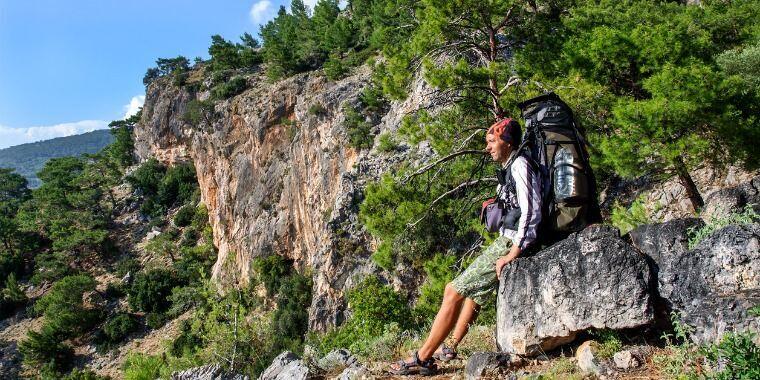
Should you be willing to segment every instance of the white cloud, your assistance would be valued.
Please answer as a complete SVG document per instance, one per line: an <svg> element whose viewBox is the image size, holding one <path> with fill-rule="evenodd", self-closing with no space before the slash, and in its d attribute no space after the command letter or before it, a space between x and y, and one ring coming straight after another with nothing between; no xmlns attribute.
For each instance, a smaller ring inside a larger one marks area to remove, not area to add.
<svg viewBox="0 0 760 380"><path fill-rule="evenodd" d="M129 103L123 107L125 111L124 119L128 118L133 115L136 114L143 105L145 100L145 95L139 95L132 97Z"/></svg>
<svg viewBox="0 0 760 380"><path fill-rule="evenodd" d="M273 15L272 3L268 0L260 0L253 4L250 10L249 14L251 19L253 23L257 24L261 24L268 19Z"/></svg>
<svg viewBox="0 0 760 380"><path fill-rule="evenodd" d="M108 128L108 122L101 120L84 120L75 122L58 124L49 126L39 126L23 128L13 128L0 125L0 149L12 146L39 141L85 133L95 130Z"/></svg>

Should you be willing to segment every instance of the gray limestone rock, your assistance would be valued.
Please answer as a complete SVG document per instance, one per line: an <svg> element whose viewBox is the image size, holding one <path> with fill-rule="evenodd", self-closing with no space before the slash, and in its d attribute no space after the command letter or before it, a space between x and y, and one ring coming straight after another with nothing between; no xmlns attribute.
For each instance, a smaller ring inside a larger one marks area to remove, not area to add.
<svg viewBox="0 0 760 380"><path fill-rule="evenodd" d="M620 238L617 228L595 224L532 256L519 258L503 270L497 297L497 343L502 351L524 355L536 355L573 340L578 332L594 329L617 329L632 328L648 324L653 320L651 271L645 257Z"/></svg>
<svg viewBox="0 0 760 380"><path fill-rule="evenodd" d="M752 206L756 211L760 211L760 175L753 178L749 181L737 186L716 191L709 195L705 200L705 204L700 216L706 220L724 217L730 213L735 212L740 212L747 205Z"/></svg>
<svg viewBox="0 0 760 380"><path fill-rule="evenodd" d="M586 341L580 345L576 351L575 355L577 366L582 372L597 375L601 374L603 368L596 354L598 343L594 341Z"/></svg>
<svg viewBox="0 0 760 380"><path fill-rule="evenodd" d="M225 373L220 364L211 364L182 371L176 371L172 373L171 380L249 380L248 376L236 374L229 374Z"/></svg>
<svg viewBox="0 0 760 380"><path fill-rule="evenodd" d="M642 364L639 357L630 350L624 350L614 354L613 359L615 366L619 369L626 370L639 367Z"/></svg>
<svg viewBox="0 0 760 380"><path fill-rule="evenodd" d="M499 352L475 352L469 358L465 368L465 379L470 380L485 378L492 378L499 375L510 367L510 354Z"/></svg>
<svg viewBox="0 0 760 380"><path fill-rule="evenodd" d="M349 367L357 364L357 360L348 350L344 349L338 349L332 351L319 360L317 364L322 370L329 371L333 370L339 367Z"/></svg>
<svg viewBox="0 0 760 380"><path fill-rule="evenodd" d="M259 376L258 380L306 380L309 376L309 369L299 357L290 351L284 351L274 359L268 368Z"/></svg>
<svg viewBox="0 0 760 380"><path fill-rule="evenodd" d="M361 379L370 378L370 374L368 370L365 366L359 364L355 364L345 369L337 378L339 380L357 380Z"/></svg>
<svg viewBox="0 0 760 380"><path fill-rule="evenodd" d="M650 256L658 278L658 291L667 312L676 312L681 322L693 327L690 338L696 343L706 343L717 342L726 332L750 330L758 331L760 327L760 318L750 315L747 310L760 302L760 223L742 226L731 225L717 231L698 244L693 250L688 250L688 227L699 226L699 222L692 220L675 220L666 223L644 226L630 232L634 245Z"/></svg>

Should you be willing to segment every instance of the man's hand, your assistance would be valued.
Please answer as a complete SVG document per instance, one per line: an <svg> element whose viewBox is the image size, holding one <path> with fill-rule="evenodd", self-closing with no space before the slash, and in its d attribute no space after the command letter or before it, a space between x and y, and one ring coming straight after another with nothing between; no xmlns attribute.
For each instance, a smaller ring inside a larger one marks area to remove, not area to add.
<svg viewBox="0 0 760 380"><path fill-rule="evenodd" d="M513 259L508 256L502 256L495 262L497 278L501 278L501 272L504 266L505 266L513 260Z"/></svg>
<svg viewBox="0 0 760 380"><path fill-rule="evenodd" d="M495 262L497 278L498 280L501 276L501 272L504 266L505 266L511 262L521 254L521 250L517 245L512 245L510 249L506 255L501 257Z"/></svg>

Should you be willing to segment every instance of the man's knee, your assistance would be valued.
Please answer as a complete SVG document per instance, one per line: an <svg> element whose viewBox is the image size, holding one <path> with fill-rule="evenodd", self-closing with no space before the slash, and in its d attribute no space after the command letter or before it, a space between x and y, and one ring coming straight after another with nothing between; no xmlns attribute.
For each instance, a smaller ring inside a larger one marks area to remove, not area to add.
<svg viewBox="0 0 760 380"><path fill-rule="evenodd" d="M457 291L452 284L453 283L449 283L445 286L444 293L444 297L443 301L446 302L458 302L462 301L465 297L457 292Z"/></svg>

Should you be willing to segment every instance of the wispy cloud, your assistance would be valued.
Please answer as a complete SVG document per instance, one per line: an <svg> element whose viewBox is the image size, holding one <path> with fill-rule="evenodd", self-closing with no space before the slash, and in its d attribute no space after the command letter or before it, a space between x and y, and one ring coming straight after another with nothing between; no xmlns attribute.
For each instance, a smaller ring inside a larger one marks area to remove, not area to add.
<svg viewBox="0 0 760 380"><path fill-rule="evenodd" d="M39 126L23 128L13 128L0 125L0 149L12 146L39 141L85 133L95 130L108 128L108 122L101 120L83 120L78 122L65 123L47 126Z"/></svg>
<svg viewBox="0 0 760 380"><path fill-rule="evenodd" d="M136 114L143 105L145 100L145 95L138 95L131 98L130 102L124 106L125 114L123 118L124 119L128 118L133 115Z"/></svg>
<svg viewBox="0 0 760 380"><path fill-rule="evenodd" d="M267 20L272 16L274 12L271 1L267 0L260 0L253 4L250 10L249 14L252 22L256 24L260 24Z"/></svg>

